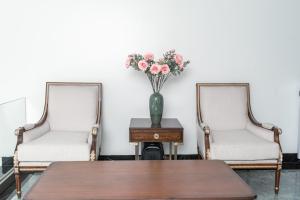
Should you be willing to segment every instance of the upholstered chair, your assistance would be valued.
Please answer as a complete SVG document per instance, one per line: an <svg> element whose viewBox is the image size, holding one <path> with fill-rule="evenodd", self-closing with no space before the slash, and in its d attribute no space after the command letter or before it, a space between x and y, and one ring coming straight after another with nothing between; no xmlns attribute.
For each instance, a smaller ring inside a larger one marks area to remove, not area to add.
<svg viewBox="0 0 300 200"><path fill-rule="evenodd" d="M14 170L15 174L17 195L21 197L21 187L20 176L21 172L25 172L44 171L51 162L60 161L92 161L96 160L100 152L101 134L101 110L102 88L101 83L79 83L57 82L48 82L46 85L46 94L44 110L42 117L36 124L29 124L16 130L17 139L17 143L14 156Z"/></svg>
<svg viewBox="0 0 300 200"><path fill-rule="evenodd" d="M218 159L224 161L233 168L240 169L275 169L275 192L279 192L279 186L282 161L282 153L279 138L281 133L281 129L271 124L258 122L254 117L251 110L250 101L250 92L248 83L225 84L217 83L196 83L198 129L197 133L198 139L198 150L199 154L203 159L210 160Z"/></svg>

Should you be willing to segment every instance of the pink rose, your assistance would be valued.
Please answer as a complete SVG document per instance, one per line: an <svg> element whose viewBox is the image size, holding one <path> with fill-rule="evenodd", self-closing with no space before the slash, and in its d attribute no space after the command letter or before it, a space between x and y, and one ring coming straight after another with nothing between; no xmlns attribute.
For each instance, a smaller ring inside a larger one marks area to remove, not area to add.
<svg viewBox="0 0 300 200"><path fill-rule="evenodd" d="M147 69L148 65L148 63L144 60L142 60L138 62L138 66L140 70L145 71Z"/></svg>
<svg viewBox="0 0 300 200"><path fill-rule="evenodd" d="M130 57L129 56L126 60L125 64L126 68L129 68L132 58Z"/></svg>
<svg viewBox="0 0 300 200"><path fill-rule="evenodd" d="M157 64L153 64L150 68L150 72L155 75L159 73L161 69L161 66Z"/></svg>
<svg viewBox="0 0 300 200"><path fill-rule="evenodd" d="M165 65L162 65L161 69L161 73L164 74L168 74L170 71L170 69L168 65L167 64L163 64Z"/></svg>
<svg viewBox="0 0 300 200"><path fill-rule="evenodd" d="M175 54L175 60L176 64L181 65L183 60L183 57L179 54Z"/></svg>
<svg viewBox="0 0 300 200"><path fill-rule="evenodd" d="M147 61L155 60L154 59L154 54L152 53L147 53L144 55L144 59Z"/></svg>
<svg viewBox="0 0 300 200"><path fill-rule="evenodd" d="M179 69L182 71L184 67L183 63L182 62L179 66Z"/></svg>

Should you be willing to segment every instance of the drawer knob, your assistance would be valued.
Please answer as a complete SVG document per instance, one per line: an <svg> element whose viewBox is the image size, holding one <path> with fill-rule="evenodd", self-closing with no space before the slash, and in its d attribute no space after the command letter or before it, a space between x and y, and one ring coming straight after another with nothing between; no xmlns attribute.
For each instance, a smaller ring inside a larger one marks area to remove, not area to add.
<svg viewBox="0 0 300 200"><path fill-rule="evenodd" d="M157 139L155 140L159 139L159 134L157 133L154 134L154 139Z"/></svg>

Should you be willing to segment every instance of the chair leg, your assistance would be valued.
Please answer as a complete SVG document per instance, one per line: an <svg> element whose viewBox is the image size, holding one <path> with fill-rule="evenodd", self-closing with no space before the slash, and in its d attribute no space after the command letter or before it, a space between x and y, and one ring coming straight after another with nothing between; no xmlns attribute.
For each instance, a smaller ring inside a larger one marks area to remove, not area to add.
<svg viewBox="0 0 300 200"><path fill-rule="evenodd" d="M16 187L16 191L18 198L21 198L21 184L20 173L18 172L16 173L15 171L15 175Z"/></svg>
<svg viewBox="0 0 300 200"><path fill-rule="evenodd" d="M275 193L277 194L279 192L280 182L281 169L281 165L278 165L276 170L275 173Z"/></svg>

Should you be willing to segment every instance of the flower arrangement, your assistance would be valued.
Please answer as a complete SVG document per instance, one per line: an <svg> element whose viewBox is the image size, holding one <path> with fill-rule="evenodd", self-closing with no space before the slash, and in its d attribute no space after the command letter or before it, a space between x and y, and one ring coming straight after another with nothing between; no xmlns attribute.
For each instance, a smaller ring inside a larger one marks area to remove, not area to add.
<svg viewBox="0 0 300 200"><path fill-rule="evenodd" d="M147 53L143 55L139 54L133 54L129 55L126 61L126 68L132 67L136 70L144 72L147 76L150 81L154 93L159 93L162 87L167 80L171 74L175 76L179 75L186 67L191 61L184 61L182 56L174 51L176 50L170 50L163 54L163 58L161 58L156 61L155 62L153 53Z"/></svg>

